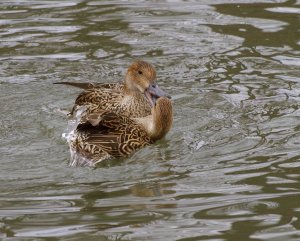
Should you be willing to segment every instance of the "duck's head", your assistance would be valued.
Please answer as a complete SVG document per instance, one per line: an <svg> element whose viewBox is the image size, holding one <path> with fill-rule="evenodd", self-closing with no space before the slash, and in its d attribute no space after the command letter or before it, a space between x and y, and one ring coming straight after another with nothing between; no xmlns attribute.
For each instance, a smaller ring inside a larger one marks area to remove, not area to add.
<svg viewBox="0 0 300 241"><path fill-rule="evenodd" d="M129 67L126 75L125 82L125 86L126 90L132 93L137 92L143 93L144 94L151 105L152 106L154 106L156 99L160 97L164 97L171 98L168 94L161 90L155 81L156 79L156 72L153 66L150 64L144 61L136 61Z"/></svg>

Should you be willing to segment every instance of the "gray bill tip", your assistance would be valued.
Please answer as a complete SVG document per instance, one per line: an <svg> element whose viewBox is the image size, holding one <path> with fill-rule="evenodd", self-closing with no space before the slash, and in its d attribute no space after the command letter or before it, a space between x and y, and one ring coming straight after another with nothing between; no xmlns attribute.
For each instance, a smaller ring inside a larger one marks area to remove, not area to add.
<svg viewBox="0 0 300 241"><path fill-rule="evenodd" d="M171 96L164 91L155 83L151 84L148 88L148 92L152 95L158 97L164 97L171 98Z"/></svg>

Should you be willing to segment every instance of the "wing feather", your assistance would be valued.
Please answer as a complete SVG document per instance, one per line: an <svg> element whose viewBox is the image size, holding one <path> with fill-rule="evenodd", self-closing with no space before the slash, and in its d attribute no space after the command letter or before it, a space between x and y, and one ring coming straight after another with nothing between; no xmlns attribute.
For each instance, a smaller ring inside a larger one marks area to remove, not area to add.
<svg viewBox="0 0 300 241"><path fill-rule="evenodd" d="M120 83L90 83L70 82L56 82L53 84L58 84L67 85L75 87L82 89L88 90L89 89L100 88L113 89L118 90L122 90L124 86Z"/></svg>
<svg viewBox="0 0 300 241"><path fill-rule="evenodd" d="M121 116L117 114L112 112L107 111L100 114L100 119L98 116L97 119L101 121L95 126L90 123L94 121L92 121L90 116L87 116L86 121L78 125L77 129L77 133L82 136L82 145L81 149L88 152L91 150L96 150L99 152L103 151L108 154L116 158L127 156L144 146L151 143L150 139L146 132L137 124L132 120L124 116ZM91 114L94 118L95 118L95 114Z"/></svg>

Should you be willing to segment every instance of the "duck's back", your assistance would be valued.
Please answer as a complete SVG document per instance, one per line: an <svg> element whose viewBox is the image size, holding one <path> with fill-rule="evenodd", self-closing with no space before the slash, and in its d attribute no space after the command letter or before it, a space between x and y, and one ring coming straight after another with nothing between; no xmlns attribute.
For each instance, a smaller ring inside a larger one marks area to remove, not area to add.
<svg viewBox="0 0 300 241"><path fill-rule="evenodd" d="M79 82L56 82L53 84L60 84L67 85L75 87L82 89L88 90L89 89L99 88L103 88L119 90L123 90L124 86L122 83L95 83L83 82L85 83Z"/></svg>
<svg viewBox="0 0 300 241"><path fill-rule="evenodd" d="M99 84L92 88L88 89L82 92L76 99L75 104L73 108L72 113L80 106L86 106L86 113L93 113L106 110L114 112L118 114L133 118L138 117L143 117L151 114L151 108L149 103L141 93L137 93L136 95L128 95L124 93L124 84Z"/></svg>

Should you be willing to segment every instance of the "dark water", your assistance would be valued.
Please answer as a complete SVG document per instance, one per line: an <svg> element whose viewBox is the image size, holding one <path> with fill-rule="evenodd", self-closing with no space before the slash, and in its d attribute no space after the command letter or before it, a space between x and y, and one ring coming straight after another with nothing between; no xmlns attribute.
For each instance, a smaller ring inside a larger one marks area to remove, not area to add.
<svg viewBox="0 0 300 241"><path fill-rule="evenodd" d="M171 240L256 241L260 240L285 241L300 240L300 96L300 74L299 1L232 1L228 0L206 1L101 1L61 0L57 1L27 0L2 1L0 3L0 127L1 149L0 170L0 239L6 240ZM56 109L70 107L80 90L51 84L57 81L76 81L109 82L121 80L129 64L136 59L143 59L156 65L159 85L174 97L174 127L165 139L140 151L127 160L96 169L68 167L69 150L61 135L67 129L67 121Z"/></svg>

